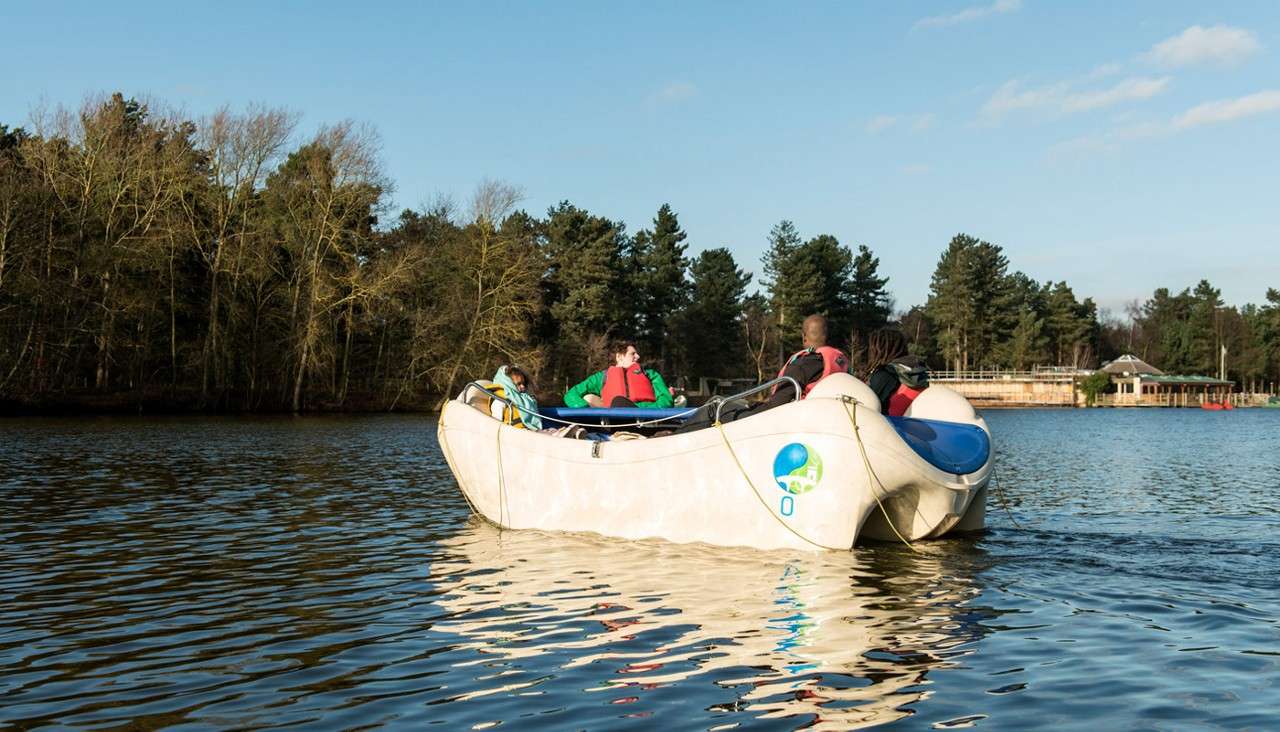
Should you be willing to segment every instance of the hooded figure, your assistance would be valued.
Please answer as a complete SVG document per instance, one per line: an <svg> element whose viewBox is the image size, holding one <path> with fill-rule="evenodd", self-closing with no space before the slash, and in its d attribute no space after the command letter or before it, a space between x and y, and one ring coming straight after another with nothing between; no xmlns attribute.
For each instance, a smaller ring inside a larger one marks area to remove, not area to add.
<svg viewBox="0 0 1280 732"><path fill-rule="evenodd" d="M516 384L508 370L506 365L499 367L492 380L503 390L506 399L516 406L519 419L527 429L538 430L542 428L542 421L537 413L537 401L521 387Z"/></svg>

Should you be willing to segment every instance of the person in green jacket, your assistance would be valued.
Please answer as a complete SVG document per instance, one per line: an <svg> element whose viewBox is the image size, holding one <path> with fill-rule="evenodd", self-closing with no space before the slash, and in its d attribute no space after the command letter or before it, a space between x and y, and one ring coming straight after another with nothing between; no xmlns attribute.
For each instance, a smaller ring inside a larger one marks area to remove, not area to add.
<svg viewBox="0 0 1280 732"><path fill-rule="evenodd" d="M639 351L633 341L616 341L609 347L615 364L593 374L568 390L563 400L568 407L620 407L669 408L674 405L672 394L657 371L641 367Z"/></svg>

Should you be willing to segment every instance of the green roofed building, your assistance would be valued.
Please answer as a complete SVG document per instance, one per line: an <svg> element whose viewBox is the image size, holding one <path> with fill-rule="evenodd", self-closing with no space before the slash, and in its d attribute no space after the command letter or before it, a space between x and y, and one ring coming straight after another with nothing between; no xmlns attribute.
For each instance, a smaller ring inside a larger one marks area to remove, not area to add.
<svg viewBox="0 0 1280 732"><path fill-rule="evenodd" d="M1227 398L1234 385L1233 381L1198 375L1170 375L1129 353L1104 364L1100 370L1109 374L1117 392L1111 402L1117 405L1148 406L1197 406L1205 402L1219 402Z"/></svg>

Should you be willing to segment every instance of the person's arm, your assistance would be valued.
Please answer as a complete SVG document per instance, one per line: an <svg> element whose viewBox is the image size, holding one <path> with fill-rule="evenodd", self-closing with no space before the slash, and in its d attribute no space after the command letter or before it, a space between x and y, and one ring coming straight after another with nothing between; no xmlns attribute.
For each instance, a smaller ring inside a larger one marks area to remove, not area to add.
<svg viewBox="0 0 1280 732"><path fill-rule="evenodd" d="M604 384L604 371L599 371L589 376L581 382L569 389L564 396L565 405L572 408L585 408L589 406L584 397L588 394L600 395Z"/></svg>
<svg viewBox="0 0 1280 732"><path fill-rule="evenodd" d="M656 371L651 369L645 369L645 374L649 379L654 390L656 399L651 402L638 402L637 406L643 408L670 408L674 406L673 398L660 374Z"/></svg>

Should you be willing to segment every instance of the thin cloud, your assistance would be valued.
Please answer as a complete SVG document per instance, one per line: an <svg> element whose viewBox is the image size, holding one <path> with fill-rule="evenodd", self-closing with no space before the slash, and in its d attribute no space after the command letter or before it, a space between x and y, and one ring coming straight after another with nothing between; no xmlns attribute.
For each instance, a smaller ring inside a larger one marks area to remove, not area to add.
<svg viewBox="0 0 1280 732"><path fill-rule="evenodd" d="M894 115L881 114L883 115L878 115L867 122L866 127L866 131L873 134L876 134L892 127L898 122L898 117Z"/></svg>
<svg viewBox="0 0 1280 732"><path fill-rule="evenodd" d="M689 100L698 94L697 87L692 83L684 81L676 81L667 85L650 97L652 102L664 104L673 104Z"/></svg>
<svg viewBox="0 0 1280 732"><path fill-rule="evenodd" d="M911 176L927 174L931 170L930 166L923 164L910 164L902 166L901 170L902 174Z"/></svg>
<svg viewBox="0 0 1280 732"><path fill-rule="evenodd" d="M1224 25L1217 25L1206 28L1195 24L1180 33L1156 44L1145 55L1146 59L1155 64L1167 67L1179 67L1203 64L1210 64L1226 66L1238 63L1258 53L1262 47L1255 34L1247 30Z"/></svg>
<svg viewBox="0 0 1280 732"><path fill-rule="evenodd" d="M1225 123L1260 114L1280 111L1280 90L1267 90L1240 97L1203 103L1165 121L1123 125L1105 132L1083 136L1057 143L1049 148L1048 155L1052 160L1075 157L1088 153L1113 152L1121 148L1124 143L1146 139L1171 136L1191 129L1208 125Z"/></svg>
<svg viewBox="0 0 1280 732"><path fill-rule="evenodd" d="M1195 106L1174 118L1172 125L1174 130L1183 130L1210 124L1224 123L1250 116L1280 110L1280 90L1268 90L1236 98L1213 101Z"/></svg>
<svg viewBox="0 0 1280 732"><path fill-rule="evenodd" d="M935 116L932 112L918 115L912 125L913 130L918 131L923 131L929 129L933 124L935 120Z"/></svg>
<svg viewBox="0 0 1280 732"><path fill-rule="evenodd" d="M1128 101L1148 99L1161 93L1167 88L1171 81L1170 77L1152 78L1133 77L1122 81L1107 89L1096 91L1069 94L1062 100L1062 109L1066 112L1077 112L1112 106Z"/></svg>
<svg viewBox="0 0 1280 732"><path fill-rule="evenodd" d="M1020 82L1013 80L1006 82L999 87L982 107L982 113L989 121L996 121L1013 112L1025 110L1043 110L1061 114L1067 114L1088 111L1112 106L1126 102L1148 99L1166 91L1172 80L1170 76L1156 78L1144 77L1132 77L1122 80L1107 88L1095 90L1074 90L1075 82L1065 81L1040 87L1024 88Z"/></svg>
<svg viewBox="0 0 1280 732"><path fill-rule="evenodd" d="M1022 6L1021 0L996 0L990 5L969 7L953 14L933 16L923 18L914 24L914 29L948 27L976 20L993 15L1010 13L1019 10Z"/></svg>

